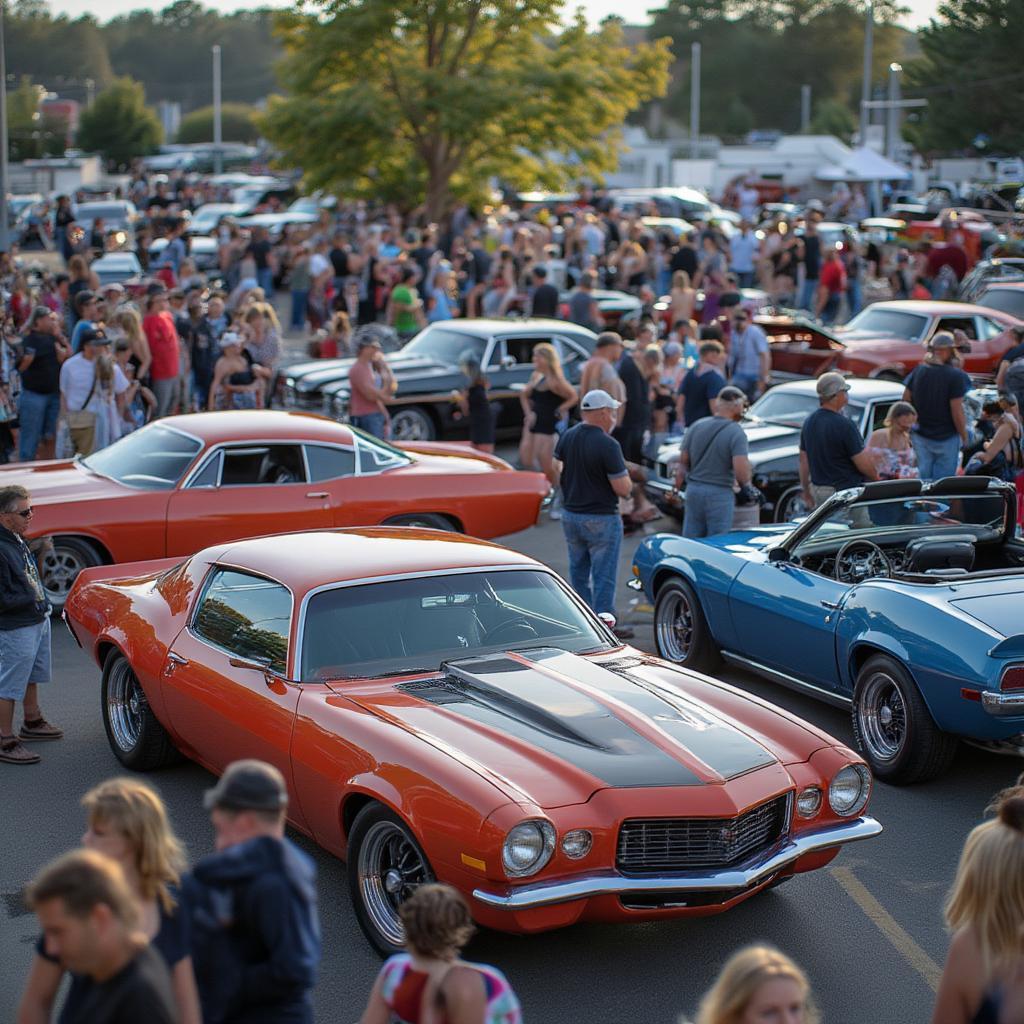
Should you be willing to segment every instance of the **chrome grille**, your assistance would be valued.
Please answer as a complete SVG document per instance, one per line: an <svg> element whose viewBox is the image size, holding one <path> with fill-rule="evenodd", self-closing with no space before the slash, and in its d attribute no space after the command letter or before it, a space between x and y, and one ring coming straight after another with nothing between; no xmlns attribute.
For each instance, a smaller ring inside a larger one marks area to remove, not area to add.
<svg viewBox="0 0 1024 1024"><path fill-rule="evenodd" d="M781 796L732 818L711 819L693 818L660 818L630 819L623 822L619 832L616 863L618 870L625 874L682 871L704 868L726 868L742 862L772 845L782 836L786 829L788 796Z"/></svg>

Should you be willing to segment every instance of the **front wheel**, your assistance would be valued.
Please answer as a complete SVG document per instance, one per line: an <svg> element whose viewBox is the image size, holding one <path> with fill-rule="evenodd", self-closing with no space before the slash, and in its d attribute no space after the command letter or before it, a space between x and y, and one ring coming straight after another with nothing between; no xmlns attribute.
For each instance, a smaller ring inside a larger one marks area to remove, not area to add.
<svg viewBox="0 0 1024 1024"><path fill-rule="evenodd" d="M403 930L398 913L399 906L420 885L436 880L426 856L415 838L402 820L385 807L374 803L366 806L356 817L349 836L348 885L357 920L365 936L377 952L386 957L403 951Z"/></svg>
<svg viewBox="0 0 1024 1024"><path fill-rule="evenodd" d="M431 441L436 439L437 435L436 427L433 419L427 410L419 406L409 406L394 411L391 416L391 440L397 442Z"/></svg>
<svg viewBox="0 0 1024 1024"><path fill-rule="evenodd" d="M852 713L854 734L859 747L875 776L893 784L910 784L934 778L947 770L959 745L956 738L938 729L914 682L902 665L886 655L875 655L866 662L857 676Z"/></svg>
<svg viewBox="0 0 1024 1024"><path fill-rule="evenodd" d="M86 541L71 537L55 536L52 541L52 547L43 554L40 563L40 572L41 582L47 598L54 607L62 607L78 575L83 569L100 565L102 561L95 549Z"/></svg>
<svg viewBox="0 0 1024 1024"><path fill-rule="evenodd" d="M657 593L654 614L654 630L657 649L660 656L690 669L703 670L713 667L718 658L718 652L699 601L691 585L682 579L673 579L663 585Z"/></svg>
<svg viewBox="0 0 1024 1024"><path fill-rule="evenodd" d="M109 744L118 760L127 768L137 771L148 771L171 764L179 758L168 734L153 712L135 674L126 658L120 651L112 650L107 656L104 666L101 687L103 721Z"/></svg>
<svg viewBox="0 0 1024 1024"><path fill-rule="evenodd" d="M798 486L794 486L783 492L776 503L774 518L776 523L792 522L798 517L808 514L811 510L804 499L802 489Z"/></svg>

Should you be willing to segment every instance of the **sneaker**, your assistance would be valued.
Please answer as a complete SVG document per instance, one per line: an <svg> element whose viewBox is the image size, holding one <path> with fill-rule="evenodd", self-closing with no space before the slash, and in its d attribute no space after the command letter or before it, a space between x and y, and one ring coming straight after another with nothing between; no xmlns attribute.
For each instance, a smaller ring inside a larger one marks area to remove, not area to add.
<svg viewBox="0 0 1024 1024"><path fill-rule="evenodd" d="M38 763L41 759L39 755L29 750L14 736L2 736L0 740L0 762L25 765Z"/></svg>
<svg viewBox="0 0 1024 1024"><path fill-rule="evenodd" d="M18 735L21 740L32 741L54 740L63 738L64 734L62 730L48 722L41 717L32 721L26 719Z"/></svg>

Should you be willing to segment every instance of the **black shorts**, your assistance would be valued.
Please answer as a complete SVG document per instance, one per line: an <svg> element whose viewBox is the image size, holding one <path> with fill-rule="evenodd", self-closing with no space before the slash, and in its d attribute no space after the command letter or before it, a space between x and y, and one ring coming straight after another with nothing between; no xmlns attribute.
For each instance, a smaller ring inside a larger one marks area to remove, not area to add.
<svg viewBox="0 0 1024 1024"><path fill-rule="evenodd" d="M641 465L644 432L642 429L628 428L619 426L613 431L612 436L619 442L625 461Z"/></svg>

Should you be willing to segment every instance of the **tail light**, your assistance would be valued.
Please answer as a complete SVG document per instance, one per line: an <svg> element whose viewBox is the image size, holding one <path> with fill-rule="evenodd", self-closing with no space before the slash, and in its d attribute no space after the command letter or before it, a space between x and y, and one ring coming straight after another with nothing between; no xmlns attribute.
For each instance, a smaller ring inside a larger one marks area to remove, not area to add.
<svg viewBox="0 0 1024 1024"><path fill-rule="evenodd" d="M1002 691L1017 691L1024 690L1024 665L1010 666L1003 673L1001 679L1000 687Z"/></svg>

